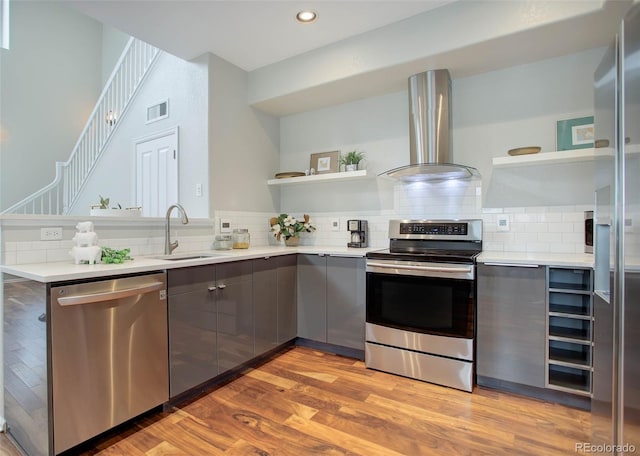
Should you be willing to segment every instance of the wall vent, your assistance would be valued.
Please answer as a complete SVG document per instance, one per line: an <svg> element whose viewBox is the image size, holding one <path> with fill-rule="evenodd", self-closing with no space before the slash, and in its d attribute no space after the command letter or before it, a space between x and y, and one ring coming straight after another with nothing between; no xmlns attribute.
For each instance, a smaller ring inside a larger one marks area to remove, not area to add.
<svg viewBox="0 0 640 456"><path fill-rule="evenodd" d="M168 104L168 99L163 101L162 101L147 107L146 116L147 114L146 122L147 124L169 117Z"/></svg>

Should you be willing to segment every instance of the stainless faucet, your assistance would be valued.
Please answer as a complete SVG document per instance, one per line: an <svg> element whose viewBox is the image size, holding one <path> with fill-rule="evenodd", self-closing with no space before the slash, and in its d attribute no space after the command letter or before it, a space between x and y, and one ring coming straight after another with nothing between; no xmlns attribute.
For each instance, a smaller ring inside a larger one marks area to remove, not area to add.
<svg viewBox="0 0 640 456"><path fill-rule="evenodd" d="M188 217L185 210L181 205L176 203L170 206L166 212L165 229L165 254L171 254L173 250L177 248L179 244L177 240L173 242L170 241L170 216L173 209L176 208L181 212L182 224L186 224L189 222Z"/></svg>

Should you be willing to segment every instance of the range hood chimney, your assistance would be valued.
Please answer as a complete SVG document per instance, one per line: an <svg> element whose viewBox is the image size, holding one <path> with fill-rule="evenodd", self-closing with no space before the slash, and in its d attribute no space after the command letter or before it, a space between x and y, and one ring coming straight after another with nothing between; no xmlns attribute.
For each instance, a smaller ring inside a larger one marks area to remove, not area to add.
<svg viewBox="0 0 640 456"><path fill-rule="evenodd" d="M409 91L410 157L410 164L387 171L381 175L405 181L433 181L453 179L468 179L479 176L478 171L474 168L451 163L451 87L451 79L447 69L439 69L421 73L411 76L408 81Z"/></svg>

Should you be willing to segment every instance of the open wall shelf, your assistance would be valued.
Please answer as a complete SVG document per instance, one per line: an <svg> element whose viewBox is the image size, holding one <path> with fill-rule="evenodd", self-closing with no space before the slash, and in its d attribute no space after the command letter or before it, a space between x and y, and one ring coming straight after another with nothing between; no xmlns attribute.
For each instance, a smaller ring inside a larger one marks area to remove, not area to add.
<svg viewBox="0 0 640 456"><path fill-rule="evenodd" d="M367 178L367 170L358 170L356 171L351 171L323 174L277 179L271 179L267 181L268 186L287 185L292 185L316 183L327 182L335 182L357 180Z"/></svg>

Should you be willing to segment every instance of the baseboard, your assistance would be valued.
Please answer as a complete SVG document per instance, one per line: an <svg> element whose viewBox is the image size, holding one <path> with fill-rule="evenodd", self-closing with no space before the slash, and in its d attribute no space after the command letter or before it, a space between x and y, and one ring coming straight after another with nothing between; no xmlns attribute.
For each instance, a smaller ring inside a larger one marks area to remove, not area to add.
<svg viewBox="0 0 640 456"><path fill-rule="evenodd" d="M295 341L295 345L316 349L320 351L357 359L364 360L365 356L364 350L355 349L355 348L346 347L328 343L316 341L304 338L297 338Z"/></svg>
<svg viewBox="0 0 640 456"><path fill-rule="evenodd" d="M497 390L513 393L555 403L557 403L582 410L591 411L591 400L589 397L543 388L536 387L482 376L478 375L476 381L477 385Z"/></svg>

